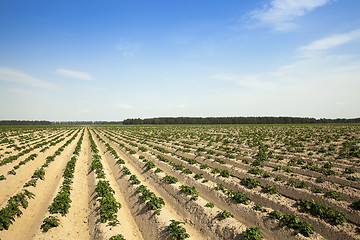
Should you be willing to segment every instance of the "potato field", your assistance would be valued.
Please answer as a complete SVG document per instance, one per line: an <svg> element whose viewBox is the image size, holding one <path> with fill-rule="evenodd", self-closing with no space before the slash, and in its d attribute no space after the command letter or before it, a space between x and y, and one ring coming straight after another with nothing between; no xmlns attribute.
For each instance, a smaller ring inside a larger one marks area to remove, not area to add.
<svg viewBox="0 0 360 240"><path fill-rule="evenodd" d="M360 124L310 124L306 125L157 125L109 126L9 126L0 128L0 240L24 239L125 239L130 240L197 239L360 239Z"/></svg>

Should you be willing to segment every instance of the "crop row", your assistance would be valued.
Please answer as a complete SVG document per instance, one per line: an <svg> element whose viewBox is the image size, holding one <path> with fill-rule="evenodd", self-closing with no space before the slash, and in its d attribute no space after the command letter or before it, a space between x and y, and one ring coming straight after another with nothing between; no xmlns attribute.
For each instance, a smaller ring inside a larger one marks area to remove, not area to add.
<svg viewBox="0 0 360 240"><path fill-rule="evenodd" d="M117 218L117 214L118 210L122 207L120 203L116 200L114 196L115 192L114 190L110 185L109 181L107 181L103 168L102 159L101 155L99 155L99 151L96 144L91 135L90 130L88 130L89 137L91 149L93 154L92 157L91 170L95 171L98 181L95 188L96 196L97 200L100 204L100 222L104 223L108 222L110 226L114 226L120 223ZM123 235L121 235L111 237L114 239L117 237L121 239Z"/></svg>
<svg viewBox="0 0 360 240"><path fill-rule="evenodd" d="M70 160L67 164L63 173L63 181L60 190L49 207L49 211L52 215L58 213L64 216L69 212L70 206L71 201L70 196L71 185L73 181L72 180L74 176L75 169L75 165L78 157L80 153L82 141L83 141L84 131L83 131L80 138L77 143L76 147ZM41 229L46 233L50 228L55 227L59 225L59 219L55 216L49 216L43 220L43 224L41 225Z"/></svg>

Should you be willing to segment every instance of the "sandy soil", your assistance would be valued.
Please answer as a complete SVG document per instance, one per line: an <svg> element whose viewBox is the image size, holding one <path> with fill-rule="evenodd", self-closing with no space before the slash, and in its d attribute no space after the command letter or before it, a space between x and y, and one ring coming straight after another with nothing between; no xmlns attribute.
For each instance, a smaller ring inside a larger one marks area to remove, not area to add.
<svg viewBox="0 0 360 240"><path fill-rule="evenodd" d="M147 209L146 204L139 199L140 194L135 191L137 186L130 183L128 175L123 174L121 165L116 164L116 160L101 142L92 134L94 140L99 148L106 178L115 192L114 196L122 206L118 213L119 225L112 227L99 222L99 203L96 199L94 191L97 180L90 170L92 156L88 134L86 129L80 154L76 163L74 176L70 198L72 199L70 211L65 217L59 216L60 226L43 233L40 229L43 219L49 215L47 209L59 190L62 180L62 173L67 162L71 157L80 135L46 168L46 174L44 182L39 180L37 186L26 188L36 195L35 199L30 199L28 209L22 209L23 213L9 229L0 232L0 239L34 239L38 240L61 239L108 239L115 234L121 234L127 239L170 239L166 231L171 219L185 222L185 227L192 239L242 239L241 233L247 227L256 225L260 227L266 239L309 239L300 235L294 236L293 230L278 227L278 222L269 218L267 213L273 210L300 215L301 219L311 223L314 227L316 232L310 239L360 239L360 235L355 235L355 230L360 224L360 212L349 208L349 204L360 197L359 183L347 181L345 176L323 177L328 181L321 184L315 182L316 177L323 175L294 167L294 173L279 171L273 172L273 167L279 164L286 167L290 157L307 157L305 153L289 154L284 160L265 162L264 170L283 177L284 181L293 180L306 182L310 188L319 187L325 190L335 190L343 196L343 201L324 198L322 194L315 194L307 189L300 189L289 186L284 182L275 182L273 178L258 178L262 186L269 184L277 186L281 195L271 195L263 193L260 187L249 189L240 184L241 177L255 177L246 171L252 166L241 163L242 158L252 159L251 155L256 154L258 148L250 148L242 145L241 150L244 155L239 155L234 159L225 158L226 151L216 148L222 145L223 140L209 147L208 141L195 134L192 129L188 129L187 135L176 129L165 141L159 137L165 130L160 128L149 131L119 131L95 129L103 139L113 147L133 174L157 196L164 198L165 204L158 216ZM39 155L36 159L19 168L15 176L7 175L7 180L0 182L0 188L4 194L0 194L0 204L5 205L8 198L20 191L24 183L29 180L34 171L44 163L47 156L51 155L71 136ZM294 204L298 198L312 199L345 212L349 222L338 226L333 226L323 220L301 212ZM233 190L240 190L248 195L252 201L249 205L237 204L222 192L213 189L218 182ZM229 128L224 127L211 131L213 138L227 137L231 142L225 146L236 147L237 135L241 132L235 132L229 135ZM191 170L193 174L186 174L176 170L168 164L157 159L155 155L161 155L176 163L181 163ZM199 192L199 199L195 201L179 191L179 186L183 184L196 187ZM201 163L208 163L212 168L229 169L232 175L228 178L212 174L209 169L200 169ZM196 152L199 147L214 150L221 155L215 157L225 160L226 164L220 164L211 159L205 159L210 155L203 151L199 157ZM142 155L153 162L164 171L156 174L154 169L148 170L138 156ZM138 153L132 155L106 137L109 134ZM234 217L220 221L216 219L216 214L223 209L233 213ZM345 167L354 165L348 161L344 159L336 163L334 169L340 173ZM178 184L166 184L163 179L166 174L179 178ZM201 173L209 181L205 183L194 179L195 173ZM26 132L29 137L42 136L52 132ZM152 148L148 144L163 147L171 153L165 154ZM196 159L200 163L191 165L184 161L181 157ZM138 146L146 147L148 152L141 152L138 148L128 144L129 139ZM253 211L254 202L262 204L264 211ZM325 162L316 159L321 155L317 154L308 158L320 165ZM6 168L0 166L0 171L7 172L16 163L12 163ZM186 153L176 150L189 145L190 152ZM142 133L152 135L152 140L143 140ZM214 202L215 208L204 207L207 202ZM351 182L348 187L339 188L339 184ZM181 140L174 141L181 132ZM28 154L36 153L41 149L37 149ZM19 138L12 136L17 143ZM359 176L360 172L353 175ZM269 145L272 141L266 141Z"/></svg>

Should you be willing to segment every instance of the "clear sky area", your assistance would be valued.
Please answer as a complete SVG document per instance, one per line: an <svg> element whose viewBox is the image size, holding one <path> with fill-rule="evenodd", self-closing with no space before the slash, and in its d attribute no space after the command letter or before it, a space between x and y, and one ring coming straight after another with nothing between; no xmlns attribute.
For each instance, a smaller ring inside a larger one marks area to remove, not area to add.
<svg viewBox="0 0 360 240"><path fill-rule="evenodd" d="M354 0L181 0L0 0L0 119L67 121L71 120L108 121L135 118L161 117L280 116L326 118L360 118L360 0Z"/></svg>

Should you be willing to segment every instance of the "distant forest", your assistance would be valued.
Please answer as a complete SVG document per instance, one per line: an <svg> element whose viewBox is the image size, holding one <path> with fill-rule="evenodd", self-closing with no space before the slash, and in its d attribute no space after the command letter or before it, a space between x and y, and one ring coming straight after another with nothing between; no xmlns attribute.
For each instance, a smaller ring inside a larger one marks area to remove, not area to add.
<svg viewBox="0 0 360 240"><path fill-rule="evenodd" d="M52 122L48 121L36 121L20 120L1 120L0 123L0 125L52 125Z"/></svg>
<svg viewBox="0 0 360 240"><path fill-rule="evenodd" d="M39 121L19 120L1 120L0 123L0 125L111 125L122 124L122 122L120 121L53 121L55 122L49 121Z"/></svg>
<svg viewBox="0 0 360 240"><path fill-rule="evenodd" d="M319 119L312 118L298 117L207 117L203 118L199 117L159 117L161 118L133 119L127 119L123 121L48 121L10 120L1 120L0 125L121 125L119 124L128 125L159 124L303 124L326 123L360 123L360 118L348 119L341 118L335 119L327 119L323 118Z"/></svg>
<svg viewBox="0 0 360 240"><path fill-rule="evenodd" d="M299 124L322 123L360 123L360 118L348 119L339 118L337 119L327 119L323 118L319 119L312 118L298 117L208 117L204 118L196 117L163 117L159 118L135 119L127 119L123 121L123 125L130 125L153 124Z"/></svg>

